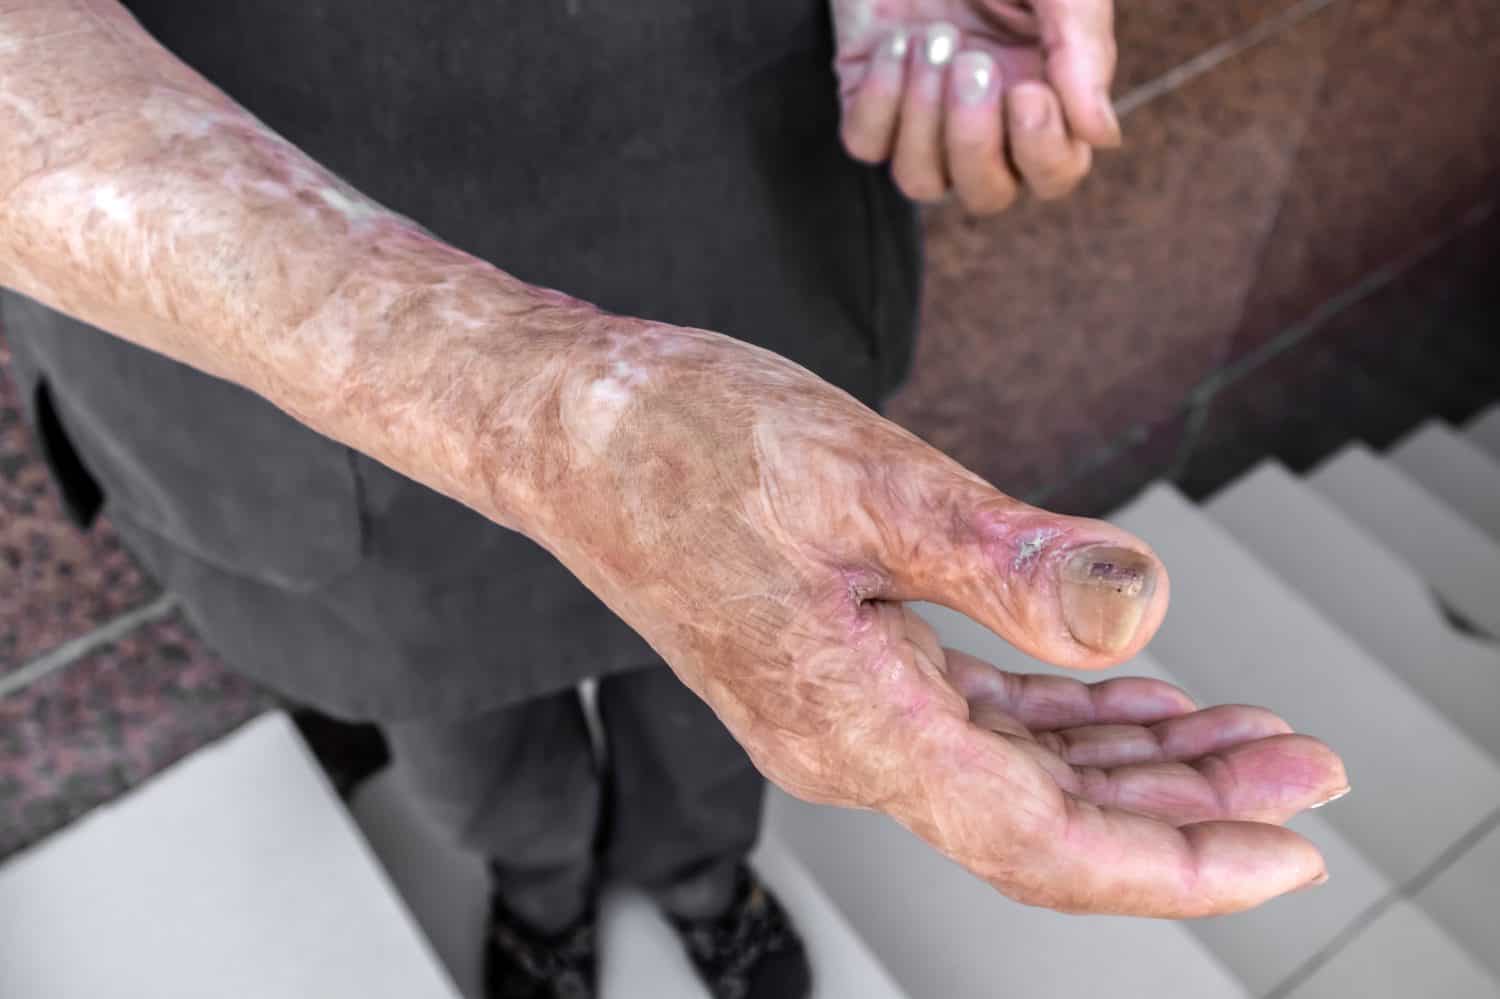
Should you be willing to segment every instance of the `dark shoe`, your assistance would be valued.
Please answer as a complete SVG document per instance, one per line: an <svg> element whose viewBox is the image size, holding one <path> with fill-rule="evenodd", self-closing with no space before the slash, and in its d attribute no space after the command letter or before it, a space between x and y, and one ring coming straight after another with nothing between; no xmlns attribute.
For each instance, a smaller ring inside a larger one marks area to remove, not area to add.
<svg viewBox="0 0 1500 999"><path fill-rule="evenodd" d="M741 867L735 901L724 915L714 919L685 920L670 916L698 973L715 999L805 999L811 992L811 971L802 941L781 905L746 865Z"/></svg>
<svg viewBox="0 0 1500 999"><path fill-rule="evenodd" d="M495 897L492 901L484 964L485 999L592 999L596 994L596 970L597 966L595 917L592 911L571 927L554 934L544 934L529 927Z"/></svg>

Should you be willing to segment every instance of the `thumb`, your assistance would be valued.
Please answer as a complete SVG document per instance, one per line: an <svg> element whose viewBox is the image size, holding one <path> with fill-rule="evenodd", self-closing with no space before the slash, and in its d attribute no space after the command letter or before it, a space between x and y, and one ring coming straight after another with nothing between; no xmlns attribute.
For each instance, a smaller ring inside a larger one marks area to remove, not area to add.
<svg viewBox="0 0 1500 999"><path fill-rule="evenodd" d="M1036 8L1041 27L1047 79L1058 93L1071 130L1075 136L1094 146L1113 147L1120 145L1120 127L1109 97L1116 61L1112 0L1037 0Z"/></svg>
<svg viewBox="0 0 1500 999"><path fill-rule="evenodd" d="M1055 665L1083 669L1101 669L1130 659L1147 644L1164 618L1170 597L1167 572L1149 546L1135 536L1103 521L1052 514L1009 497L958 468L943 481L926 483L920 509L930 512L924 523L910 523L904 530L886 531L887 549L884 554L887 599L929 601L965 614L1032 656Z"/></svg>

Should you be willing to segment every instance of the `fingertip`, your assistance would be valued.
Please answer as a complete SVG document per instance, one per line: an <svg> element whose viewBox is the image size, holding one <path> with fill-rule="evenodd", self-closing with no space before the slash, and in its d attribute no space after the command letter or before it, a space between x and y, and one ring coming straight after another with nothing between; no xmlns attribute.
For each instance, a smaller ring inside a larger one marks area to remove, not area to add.
<svg viewBox="0 0 1500 999"><path fill-rule="evenodd" d="M883 162L890 157L904 90L909 37L904 29L896 29L872 55L867 75L855 90L847 106L841 129L841 136L845 149L854 158L871 165Z"/></svg>
<svg viewBox="0 0 1500 999"><path fill-rule="evenodd" d="M1187 918L1230 914L1259 906L1275 898L1327 879L1327 865L1319 849L1303 836L1283 826L1254 822L1219 820L1183 826L1180 830L1195 857L1193 887L1177 914Z"/></svg>
<svg viewBox="0 0 1500 999"><path fill-rule="evenodd" d="M1069 102L1064 97L1063 106L1070 130L1075 137L1095 148L1108 149L1119 149L1123 143L1121 126L1113 104L1107 94L1101 92L1088 95L1077 102Z"/></svg>

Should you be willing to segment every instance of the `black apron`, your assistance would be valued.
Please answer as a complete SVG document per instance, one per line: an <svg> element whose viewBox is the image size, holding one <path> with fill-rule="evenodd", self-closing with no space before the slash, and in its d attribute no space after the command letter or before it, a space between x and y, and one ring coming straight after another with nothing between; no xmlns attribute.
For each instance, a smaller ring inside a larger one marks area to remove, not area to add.
<svg viewBox="0 0 1500 999"><path fill-rule="evenodd" d="M277 131L363 191L454 244L530 282L563 290L614 312L719 331L782 353L874 405L906 371L915 323L919 246L914 214L883 173L852 162L840 149L828 0L320 0L136 0L127 4L158 39ZM117 340L7 292L2 318L47 456L80 520L104 508L148 568L181 598L195 624L233 666L292 696L338 714L389 720L490 708L655 660L648 646L537 545L301 426L253 394Z"/></svg>

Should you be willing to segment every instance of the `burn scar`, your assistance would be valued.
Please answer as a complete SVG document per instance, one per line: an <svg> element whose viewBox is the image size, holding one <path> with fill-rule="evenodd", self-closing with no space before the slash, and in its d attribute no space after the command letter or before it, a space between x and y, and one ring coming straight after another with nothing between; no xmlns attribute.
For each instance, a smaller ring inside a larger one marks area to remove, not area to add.
<svg viewBox="0 0 1500 999"><path fill-rule="evenodd" d="M1036 531L1018 542L1012 564L1012 571L1021 571L1026 569L1033 563L1049 543L1061 534L1060 530L1048 528Z"/></svg>

